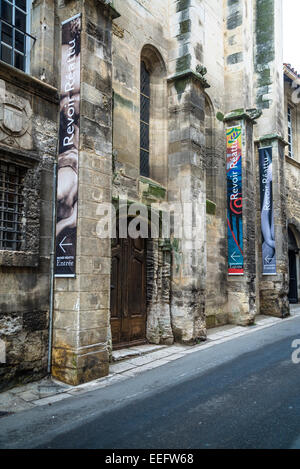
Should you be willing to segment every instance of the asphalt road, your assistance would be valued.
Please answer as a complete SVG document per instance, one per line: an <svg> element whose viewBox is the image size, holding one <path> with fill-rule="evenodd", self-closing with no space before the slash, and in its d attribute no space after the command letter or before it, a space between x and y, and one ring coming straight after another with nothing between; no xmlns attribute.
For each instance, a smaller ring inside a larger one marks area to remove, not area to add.
<svg viewBox="0 0 300 469"><path fill-rule="evenodd" d="M271 327L191 354L181 359L105 388L77 397L66 399L50 406L38 408L0 419L0 448L38 448L173 449L229 448L300 448L300 366L293 363L291 357L293 350L291 346L294 339L300 339L300 318L294 318Z"/></svg>

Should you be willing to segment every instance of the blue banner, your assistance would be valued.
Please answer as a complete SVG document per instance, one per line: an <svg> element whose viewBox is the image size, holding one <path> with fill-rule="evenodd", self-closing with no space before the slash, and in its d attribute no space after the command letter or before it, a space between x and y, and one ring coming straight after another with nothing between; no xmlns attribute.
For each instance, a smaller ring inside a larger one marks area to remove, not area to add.
<svg viewBox="0 0 300 469"><path fill-rule="evenodd" d="M227 220L228 226L228 273L231 275L244 275L244 269L243 236L243 203L242 180L242 130L241 126L236 126L227 129L226 133L227 149L227 210L228 216Z"/></svg>

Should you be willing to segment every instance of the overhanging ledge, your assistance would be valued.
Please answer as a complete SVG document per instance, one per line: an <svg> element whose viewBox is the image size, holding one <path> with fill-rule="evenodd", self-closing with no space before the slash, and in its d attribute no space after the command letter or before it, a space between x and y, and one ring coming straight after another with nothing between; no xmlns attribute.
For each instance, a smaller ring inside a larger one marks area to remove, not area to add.
<svg viewBox="0 0 300 469"><path fill-rule="evenodd" d="M262 112L254 108L252 109L246 109L240 108L242 109L237 109L230 112L224 116L223 121L224 123L232 121L242 120L246 120L253 123L254 124L256 124L256 120L254 119L258 119L262 114Z"/></svg>
<svg viewBox="0 0 300 469"><path fill-rule="evenodd" d="M210 86L206 79L201 75L190 69L188 69L181 72L175 74L167 78L168 83L170 83L177 80L188 79L190 78L200 82L203 88L210 88Z"/></svg>
<svg viewBox="0 0 300 469"><path fill-rule="evenodd" d="M267 141L279 140L284 146L288 146L288 142L280 135L276 133L272 133L274 134L269 134L262 136L261 136L254 140L256 144L263 144Z"/></svg>
<svg viewBox="0 0 300 469"><path fill-rule="evenodd" d="M58 90L54 87L45 82L42 81L37 78L1 61L0 64L0 79L10 83L17 87L22 89L30 93L58 105Z"/></svg>
<svg viewBox="0 0 300 469"><path fill-rule="evenodd" d="M118 18L121 16L118 12L114 7L113 4L113 0L98 0L98 3L102 4L106 9L109 14L109 17L113 20Z"/></svg>

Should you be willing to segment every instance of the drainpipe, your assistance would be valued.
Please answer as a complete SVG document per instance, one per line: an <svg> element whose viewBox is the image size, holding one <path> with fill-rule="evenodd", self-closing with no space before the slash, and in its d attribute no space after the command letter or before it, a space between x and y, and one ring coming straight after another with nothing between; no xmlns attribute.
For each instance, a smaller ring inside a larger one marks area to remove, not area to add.
<svg viewBox="0 0 300 469"><path fill-rule="evenodd" d="M48 374L51 374L52 351L53 337L53 320L54 298L54 263L55 257L56 223L56 195L57 173L57 161L55 160L53 168L53 184L52 207L52 234L51 243L50 266L50 298L49 305L50 303L49 314L49 330L48 353L48 365L47 370Z"/></svg>

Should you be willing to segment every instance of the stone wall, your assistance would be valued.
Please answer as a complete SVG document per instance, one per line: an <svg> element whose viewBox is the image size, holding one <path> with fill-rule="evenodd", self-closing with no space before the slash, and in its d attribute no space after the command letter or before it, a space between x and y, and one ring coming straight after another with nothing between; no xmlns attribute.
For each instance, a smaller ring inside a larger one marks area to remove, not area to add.
<svg viewBox="0 0 300 469"><path fill-rule="evenodd" d="M171 297L171 291L170 287L171 277L171 259L170 246L163 240L148 240L147 247L147 338L150 343L170 345L174 342L174 337L171 322L171 313L170 309Z"/></svg>
<svg viewBox="0 0 300 469"><path fill-rule="evenodd" d="M288 105L291 109L292 129L292 155L289 156L289 147L286 145L285 152L285 165L287 185L286 186L287 208L287 220L288 226L291 230L296 240L299 249L300 247L300 199L299 195L300 177L300 129L299 125L300 113L299 96L297 88L294 88L294 81L297 80L297 76L289 70L285 70L286 75L285 76L285 122L286 140L288 140ZM296 262L298 286L298 299L300 299L300 258L299 253L296 253Z"/></svg>
<svg viewBox="0 0 300 469"><path fill-rule="evenodd" d="M225 114L236 109L246 109L254 107L255 101L253 94L253 65L254 29L254 14L255 2L252 0L224 0L224 26L225 24L224 39L225 71L224 69L226 93L224 97Z"/></svg>
<svg viewBox="0 0 300 469"><path fill-rule="evenodd" d="M285 78L284 97L284 120L285 140L288 141L288 105L292 111L291 117L292 121L292 155L290 158L288 144L285 148L286 164L286 177L287 185L286 189L287 201L287 213L288 223L294 224L298 231L300 232L300 198L298 194L300 175L300 106L298 102L298 93L296 93L297 88L295 88L293 82L297 80L297 76L288 70L287 69Z"/></svg>
<svg viewBox="0 0 300 469"><path fill-rule="evenodd" d="M117 206L119 200L126 199L129 205L135 202L141 202L148 206L152 203L166 202L167 164L167 81L168 35L168 2L152 1L137 1L125 2L120 0L113 3L121 16L113 22L113 68L112 83L114 91L113 132L114 166L112 193ZM174 341L171 327L170 304L170 285L171 265L170 248L158 239L149 239L147 243L147 339L152 343L170 344ZM140 127L140 72L141 60L145 61L151 71L151 114L150 143L151 147L150 178L140 177Z"/></svg>
<svg viewBox="0 0 300 469"><path fill-rule="evenodd" d="M5 64L1 63L0 67L1 109L5 106L14 106L10 109L22 109L26 116L23 130L12 128L10 132L4 125L0 130L0 160L11 161L27 168L25 183L25 241L19 252L0 251L0 338L6 343L6 364L0 364L0 391L19 384L43 377L47 372L48 331L49 311L49 284L52 222L53 165L56 155L57 129L57 94L56 89Z"/></svg>
<svg viewBox="0 0 300 469"><path fill-rule="evenodd" d="M152 1L132 1L116 0L114 4L121 16L114 21L112 40L113 56L112 84L114 91L113 145L117 163L122 165L121 173L128 181L128 190L124 178L121 191L134 199L139 199L137 181L140 174L139 134L140 108L140 71L141 59L147 60L153 69L151 74L152 98L156 103L150 107L155 115L151 114L152 126L151 132L152 150L152 157L150 167L150 177L163 185L166 184L167 139L167 108L166 103L167 93L159 89L166 87L168 52L168 2L156 0ZM159 157L153 158L153 152Z"/></svg>
<svg viewBox="0 0 300 469"><path fill-rule="evenodd" d="M56 278L55 287L52 374L62 381L75 385L101 377L108 374L110 342L109 338L110 322L110 278L111 248L109 239L100 239L96 231L100 217L101 203L111 203L112 163L112 40L112 19L118 16L115 10L105 2L90 0L63 2L58 10L59 21L63 21L78 13L82 13L81 69L80 124L79 173L79 189L77 235L76 278Z"/></svg>
<svg viewBox="0 0 300 469"><path fill-rule="evenodd" d="M254 92L257 107L262 110L262 115L258 120L255 130L255 135L258 147L273 146L273 190L275 233L277 264L277 276L262 276L261 232L259 228L257 235L257 243L256 248L258 255L257 272L260 294L260 313L283 317L290 313L287 297L288 287L288 263L286 217L286 180L284 157L285 138L284 115L284 102L282 32L282 0L255 0L255 50ZM260 202L258 193L257 205L258 211L257 218L258 225L260 229Z"/></svg>
<svg viewBox="0 0 300 469"><path fill-rule="evenodd" d="M170 344L176 341L192 344L206 339L206 328L233 322L245 325L252 323L258 311L282 316L288 313L286 298L288 279L286 221L299 227L300 210L297 192L299 177L298 136L296 162L284 158L284 140L287 125L284 119L281 45L281 0L116 0L112 2L101 0L34 0L32 15L32 34L37 38L31 52L31 76L0 63L0 106L9 100L27 115L26 126L21 132L5 133L0 119L0 158L11 159L27 165L27 240L22 254L0 253L0 337L7 345L7 363L0 366L2 389L46 374L49 309L49 285L51 241L53 166L57 151L58 88L60 76L60 22L82 12L81 123L79 163L79 206L76 279L56 279L52 372L55 377L71 384L77 384L108 374L111 347L110 316L110 280L111 258L110 240L99 239L97 232L100 205L111 201L142 202L149 207L153 203L192 203L195 210L187 224L193 233L194 238L149 239L147 243L147 339L154 343ZM231 121L243 124L245 211L245 277L238 281L227 278L227 221L225 127L223 117L238 109ZM256 138L258 145L273 145L278 277L267 279L261 276L260 216L258 188L257 156L252 144ZM150 160L150 178L140 177L140 60L145 61L151 73ZM253 130L252 108L260 108L263 113Z"/></svg>
<svg viewBox="0 0 300 469"><path fill-rule="evenodd" d="M300 201L299 194L300 172L300 164L287 159L286 164L286 173L287 185L286 189L287 197L287 219L288 223L294 225L298 232L300 233Z"/></svg>
<svg viewBox="0 0 300 469"><path fill-rule="evenodd" d="M205 154L206 176L206 196L208 203L206 233L207 259L206 270L206 318L207 328L228 323L227 304L227 260L226 237L227 230L226 215L225 143L225 131L222 119L225 112L225 99L230 93L226 91L224 51L226 37L224 33L223 21L224 11L223 1L216 0L202 2L205 13L205 20L202 25L204 30L203 61L207 70L207 80L210 86L205 91ZM219 36L221 40L215 41L215 33ZM208 207L213 207L211 212Z"/></svg>

